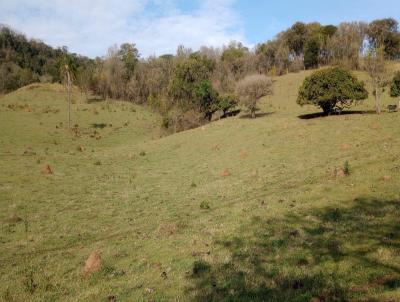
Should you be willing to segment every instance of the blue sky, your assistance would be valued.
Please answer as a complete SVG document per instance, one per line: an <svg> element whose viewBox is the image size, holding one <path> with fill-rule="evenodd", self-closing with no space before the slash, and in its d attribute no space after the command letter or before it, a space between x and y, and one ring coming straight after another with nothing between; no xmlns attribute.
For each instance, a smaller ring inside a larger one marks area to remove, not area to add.
<svg viewBox="0 0 400 302"><path fill-rule="evenodd" d="M287 28L297 21L311 22L317 21L323 24L337 24L343 21L370 21L377 18L390 17L400 20L400 0L394 0L335 0L318 1L314 0L293 1L285 0L275 1L215 0L190 1L178 0L27 0L0 0L0 23L7 24L33 38L38 38L53 46L68 46L71 51L93 57L106 54L108 47L125 42L136 43L142 56L157 55L174 52L179 44L196 49L203 45L218 47L227 44L232 40L238 40L251 47L258 43L272 38L279 32Z"/></svg>
<svg viewBox="0 0 400 302"><path fill-rule="evenodd" d="M276 33L289 27L296 21L310 22L317 21L323 24L332 24L336 25L344 21L370 21L378 18L393 17L400 20L400 0L307 0L297 1L281 0L276 1L250 1L256 5L248 5L246 1L237 1L234 5L234 9L239 11L244 22L245 35L249 42L254 43L272 38Z"/></svg>

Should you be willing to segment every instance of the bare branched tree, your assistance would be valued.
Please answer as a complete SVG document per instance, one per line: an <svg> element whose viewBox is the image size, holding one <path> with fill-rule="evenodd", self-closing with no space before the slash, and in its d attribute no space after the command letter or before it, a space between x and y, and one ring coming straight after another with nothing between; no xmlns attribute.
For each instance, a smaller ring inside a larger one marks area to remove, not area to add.
<svg viewBox="0 0 400 302"><path fill-rule="evenodd" d="M372 85L374 90L373 92L375 99L376 113L380 114L382 109L381 100L382 95L384 91L384 89L388 84L388 76L389 76L385 60L384 47L380 47L378 48L372 48L369 50L365 61L366 65L366 69L370 76L372 80Z"/></svg>
<svg viewBox="0 0 400 302"><path fill-rule="evenodd" d="M71 99L72 81L72 74L70 68L68 64L65 64L63 68L63 72L65 80L66 89L67 93L68 109L68 127L70 130L71 126Z"/></svg>

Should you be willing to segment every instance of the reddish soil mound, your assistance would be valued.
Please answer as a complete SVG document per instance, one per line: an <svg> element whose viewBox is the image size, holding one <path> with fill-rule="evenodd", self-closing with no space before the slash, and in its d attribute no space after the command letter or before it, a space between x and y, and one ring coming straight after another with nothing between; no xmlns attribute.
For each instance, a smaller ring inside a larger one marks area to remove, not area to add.
<svg viewBox="0 0 400 302"><path fill-rule="evenodd" d="M84 271L85 274L91 274L99 271L101 268L102 263L100 254L94 251L93 251L85 262Z"/></svg>
<svg viewBox="0 0 400 302"><path fill-rule="evenodd" d="M46 164L42 169L42 174L47 175L53 174L52 170L49 165L50 164Z"/></svg>

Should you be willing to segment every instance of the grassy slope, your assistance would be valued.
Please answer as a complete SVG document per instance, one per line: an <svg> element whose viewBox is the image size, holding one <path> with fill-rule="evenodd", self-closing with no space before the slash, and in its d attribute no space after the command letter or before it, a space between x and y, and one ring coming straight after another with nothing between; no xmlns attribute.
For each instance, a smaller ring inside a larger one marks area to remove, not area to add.
<svg viewBox="0 0 400 302"><path fill-rule="evenodd" d="M76 138L57 124L66 118L64 97L57 86L22 90L6 96L0 102L0 220L2 224L0 239L0 299L43 301L105 301L113 295L119 300L140 301L208 301L310 301L312 297L325 301L394 301L400 299L400 234L399 223L400 141L399 114L356 114L304 120L297 116L319 111L315 108L299 107L295 104L297 88L308 71L276 78L275 95L262 101L261 110L269 114L253 120L241 116L216 122L201 128L161 138L159 129L154 126L158 117L138 107L122 103L83 104L78 99L72 119L79 124L82 135ZM103 270L91 277L82 277L83 263L93 249L102 254ZM346 160L351 166L351 176L332 178L332 171L343 166ZM90 138L93 123L114 124L98 131L101 139ZM44 176L39 172L46 162L54 169L54 175ZM27 104L34 112L25 109L10 110L8 104ZM370 99L355 109L370 110L375 107ZM42 113L47 106L61 109L60 113ZM25 220L17 223L10 222L9 217L16 214ZM37 155L22 155L29 146ZM210 210L199 209L201 202L208 202ZM384 103L396 102L385 97ZM77 150L78 145L84 147L83 153ZM229 176L220 176L227 169Z"/></svg>

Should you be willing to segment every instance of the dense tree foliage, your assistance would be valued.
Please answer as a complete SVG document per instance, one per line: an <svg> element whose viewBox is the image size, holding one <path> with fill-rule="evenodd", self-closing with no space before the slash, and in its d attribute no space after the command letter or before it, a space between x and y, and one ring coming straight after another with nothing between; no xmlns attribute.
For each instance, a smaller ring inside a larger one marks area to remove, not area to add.
<svg viewBox="0 0 400 302"><path fill-rule="evenodd" d="M304 64L306 69L314 68L318 66L320 50L320 43L318 37L314 37L306 41L304 52Z"/></svg>
<svg viewBox="0 0 400 302"><path fill-rule="evenodd" d="M62 81L62 75L60 71L66 60L76 69L81 65L85 64L90 61L88 58L69 53L66 47L54 49L40 41L34 40L29 40L22 34L16 32L5 26L0 26L0 93L8 92L33 82L44 81Z"/></svg>
<svg viewBox="0 0 400 302"><path fill-rule="evenodd" d="M368 95L363 82L358 81L356 77L346 70L338 67L328 68L317 71L305 79L299 90L299 94L296 102L301 106L309 104L321 107L326 114L329 114L333 112L337 109L341 110L344 108L350 107L354 101L366 99Z"/></svg>
<svg viewBox="0 0 400 302"><path fill-rule="evenodd" d="M214 64L212 60L198 54L192 54L188 58L181 61L176 65L173 72L169 89L170 96L180 103L181 106L185 108L201 107L200 103L205 89L205 84L210 90L208 81L214 68Z"/></svg>
<svg viewBox="0 0 400 302"><path fill-rule="evenodd" d="M399 58L400 52L400 34L398 30L398 23L395 19L391 18L376 20L370 23L368 27L368 35L369 41L373 48L378 48L383 47L386 58L394 59Z"/></svg>
<svg viewBox="0 0 400 302"><path fill-rule="evenodd" d="M400 97L400 72L397 72L393 78L392 80L390 92L391 97Z"/></svg>
<svg viewBox="0 0 400 302"><path fill-rule="evenodd" d="M243 73L243 69L245 64L245 57L248 53L248 48L244 47L241 43L232 42L223 52L221 58L221 60L228 70L233 73L234 77L238 77L239 76Z"/></svg>
<svg viewBox="0 0 400 302"><path fill-rule="evenodd" d="M233 42L220 48L202 47L196 52L181 45L174 54L167 54L157 57L140 58L139 51L134 43L125 43L111 47L104 57L91 59L70 53L66 47L53 48L39 41L26 39L26 37L4 26L0 27L0 94L8 92L33 82L63 82L63 71L67 61L74 83L88 96L123 99L141 104L145 104L158 111L165 117L165 124L177 129L184 129L186 124L190 127L209 121L217 111L226 116L238 102L236 91L238 82L250 75L258 74L272 76L277 76L290 72L332 65L338 65L351 69L361 69L368 60L368 54L377 49L383 49L385 59L400 59L400 37L397 20L392 19L381 19L370 23L356 22L344 22L338 25L322 25L318 23L306 23L298 22L272 39L251 49L247 48L239 42ZM328 106L324 110L329 111L333 109ZM340 101L335 106L344 103Z"/></svg>

